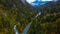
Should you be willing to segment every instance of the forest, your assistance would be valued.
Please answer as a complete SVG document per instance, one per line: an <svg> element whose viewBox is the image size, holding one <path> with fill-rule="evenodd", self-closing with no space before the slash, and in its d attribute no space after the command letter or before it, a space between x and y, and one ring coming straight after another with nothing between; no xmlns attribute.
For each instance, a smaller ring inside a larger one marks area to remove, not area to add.
<svg viewBox="0 0 60 34"><path fill-rule="evenodd" d="M30 23L32 21L32 23L27 34L60 34L60 1L56 2L56 3L53 3L53 2L52 3L48 3L49 4L43 5L43 6L39 6L39 8L37 13L37 10L35 9L35 7L32 6L27 4L25 5L21 2L21 0L0 0L0 34L15 34L14 29L13 28L16 23L19 34L21 34L24 31L24 29L28 23ZM41 11L42 12L41 15L39 15L37 18L34 19L35 15ZM34 19L34 20L33 20Z"/></svg>

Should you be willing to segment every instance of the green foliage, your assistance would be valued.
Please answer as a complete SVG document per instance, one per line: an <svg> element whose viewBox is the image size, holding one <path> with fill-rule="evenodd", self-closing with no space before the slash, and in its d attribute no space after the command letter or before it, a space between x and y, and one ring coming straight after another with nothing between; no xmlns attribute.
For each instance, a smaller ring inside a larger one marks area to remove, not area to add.
<svg viewBox="0 0 60 34"><path fill-rule="evenodd" d="M14 31L13 26L14 28L15 23L17 26L17 30L18 28L19 33L23 33L22 32L28 23L30 23L31 20L32 22L32 20L38 12L36 11L34 7L27 5L23 5L20 0L0 0L0 34L15 34ZM44 12L34 20L33 21L33 22L29 31L28 30L28 34L52 34L52 33L55 34L53 33L57 34L55 32L59 33L60 29L60 10L59 12L60 7L60 3L59 2L55 5L51 5L50 8L47 4L46 7L44 4L44 7L39 8L39 12L40 11ZM43 9L43 10L42 11L42 9ZM58 29L57 30L57 28L58 28ZM47 32L48 33L46 33L46 32Z"/></svg>

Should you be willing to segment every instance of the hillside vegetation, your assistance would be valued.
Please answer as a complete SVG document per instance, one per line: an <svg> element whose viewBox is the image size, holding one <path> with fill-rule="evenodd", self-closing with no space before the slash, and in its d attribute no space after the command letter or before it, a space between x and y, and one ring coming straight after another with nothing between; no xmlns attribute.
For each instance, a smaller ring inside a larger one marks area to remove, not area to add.
<svg viewBox="0 0 60 34"><path fill-rule="evenodd" d="M56 4L54 4L52 3L52 4L50 4L50 5L49 4L46 4L47 5L41 6L39 8L38 10L40 10L37 12L37 10L33 7L28 5L25 5L21 2L21 0L0 0L0 34L15 34L14 29L13 28L15 24L17 24L17 29L18 29L19 33L22 33L25 27L26 27L26 25L32 21L32 19L34 18L36 14L40 11L43 13L34 20L33 20L33 23L31 24L31 26L28 32L28 34L60 34L60 2L56 2ZM48 6L49 5L49 6Z"/></svg>

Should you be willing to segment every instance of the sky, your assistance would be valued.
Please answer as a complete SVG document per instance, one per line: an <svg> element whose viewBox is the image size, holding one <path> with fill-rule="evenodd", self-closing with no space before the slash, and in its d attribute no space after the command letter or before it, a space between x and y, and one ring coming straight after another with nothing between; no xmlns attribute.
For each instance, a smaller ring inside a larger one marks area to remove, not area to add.
<svg viewBox="0 0 60 34"><path fill-rule="evenodd" d="M49 1L56 1L56 0L26 0L26 2L34 6L35 5L35 6L40 4L40 5L46 4L46 2L49 2ZM34 2L37 1L36 3L32 3ZM41 2L41 1L43 1ZM40 2L40 3L39 3ZM42 3L43 2L43 3Z"/></svg>
<svg viewBox="0 0 60 34"><path fill-rule="evenodd" d="M46 3L45 1L54 1L52 0L27 0L25 1L34 6L42 5ZM36 3L32 3L36 1L37 1ZM41 2L42 1L44 2ZM39 4L39 2L40 2L40 3Z"/></svg>
<svg viewBox="0 0 60 34"><path fill-rule="evenodd" d="M31 2L37 1L35 0L25 0L29 3L33 3ZM42 1L54 1L52 0L41 0ZM39 2L40 0L38 0Z"/></svg>

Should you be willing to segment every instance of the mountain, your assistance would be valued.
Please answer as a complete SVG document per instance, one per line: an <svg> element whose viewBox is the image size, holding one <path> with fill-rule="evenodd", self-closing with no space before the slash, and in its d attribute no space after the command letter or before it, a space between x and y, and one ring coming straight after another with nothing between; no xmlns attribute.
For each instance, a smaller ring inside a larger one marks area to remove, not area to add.
<svg viewBox="0 0 60 34"><path fill-rule="evenodd" d="M15 34L15 32L13 28L15 24L17 25L17 29L20 34L24 31L24 29L28 23L29 23L33 20L33 23L32 23L30 28L28 32L28 34L58 34L60 33L59 30L60 32L60 2L54 2L57 4L55 4L52 2L49 3L38 7L38 12L36 8L37 7L34 7L30 5L27 3L28 4L24 4L20 1L22 0L0 0L0 34ZM35 15L39 13L40 12L42 12L42 14L35 19L34 20L32 19L36 16ZM47 32L48 33L46 33L46 32Z"/></svg>

